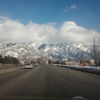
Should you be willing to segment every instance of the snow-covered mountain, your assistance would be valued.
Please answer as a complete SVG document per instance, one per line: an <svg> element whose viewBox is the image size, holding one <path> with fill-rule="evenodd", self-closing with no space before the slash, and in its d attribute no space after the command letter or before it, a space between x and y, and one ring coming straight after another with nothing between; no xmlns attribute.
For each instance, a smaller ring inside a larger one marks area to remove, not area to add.
<svg viewBox="0 0 100 100"><path fill-rule="evenodd" d="M36 58L41 57L41 56L46 58L47 59L57 59L55 60L65 58L76 59L80 59L81 57L85 57L86 59L90 59L92 57L93 51L93 47L92 45L80 44L66 43L50 44L45 44L37 42L38 43L27 43L15 42L4 41L0 42L0 54L2 54L4 56L8 56L8 55L22 59Z"/></svg>
<svg viewBox="0 0 100 100"><path fill-rule="evenodd" d="M7 55L11 56L22 59L30 59L28 58L32 59L30 58L35 58L39 57L38 51L34 49L34 47L26 43L14 42L6 42L4 41L0 43L0 54L2 54L4 56L9 56Z"/></svg>
<svg viewBox="0 0 100 100"><path fill-rule="evenodd" d="M38 48L38 49L45 58L51 59L55 58L56 59L60 58L59 59L65 58L76 59L80 59L81 57L85 57L86 59L90 59L92 56L93 50L93 46L89 45L81 44L75 44L69 43L71 44L65 43L59 43L57 44L43 44L39 47Z"/></svg>

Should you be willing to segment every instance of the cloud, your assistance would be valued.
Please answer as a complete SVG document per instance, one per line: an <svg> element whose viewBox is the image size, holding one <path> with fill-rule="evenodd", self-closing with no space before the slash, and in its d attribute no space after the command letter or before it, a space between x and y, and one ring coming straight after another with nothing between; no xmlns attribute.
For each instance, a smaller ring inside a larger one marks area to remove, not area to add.
<svg viewBox="0 0 100 100"><path fill-rule="evenodd" d="M76 9L77 8L76 4L72 4L74 5L71 5L69 9Z"/></svg>
<svg viewBox="0 0 100 100"><path fill-rule="evenodd" d="M64 9L64 13L65 12L72 9L75 10L77 8L76 4L71 5L70 7L66 6L66 8Z"/></svg>
<svg viewBox="0 0 100 100"><path fill-rule="evenodd" d="M98 40L99 40L100 36L100 35L97 31L93 30L88 30L80 26L77 26L74 22L70 21L66 22L65 21L59 30L60 34L59 33L60 37L59 35L60 38L61 36L60 41L64 41L63 42L65 41L79 43L92 43L94 37L95 38Z"/></svg>
<svg viewBox="0 0 100 100"><path fill-rule="evenodd" d="M16 41L25 42L35 42L52 43L67 42L71 43L69 42L76 43L92 43L93 38L95 38L99 40L100 36L100 35L97 31L93 30L88 30L82 27L77 25L75 22L71 21L64 22L59 29L55 28L56 23L51 23L41 24L35 23L31 21L26 25L22 24L19 20L12 20L8 18L4 17L0 17L0 40Z"/></svg>

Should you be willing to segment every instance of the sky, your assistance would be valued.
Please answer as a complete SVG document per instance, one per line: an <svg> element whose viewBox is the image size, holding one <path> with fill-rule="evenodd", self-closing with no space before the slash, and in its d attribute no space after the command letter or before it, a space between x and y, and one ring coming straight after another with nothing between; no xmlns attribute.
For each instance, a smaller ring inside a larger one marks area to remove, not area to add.
<svg viewBox="0 0 100 100"><path fill-rule="evenodd" d="M72 43L92 43L92 42L95 37L96 41L99 41L100 35L100 0L0 0L0 40L14 41L29 42L34 42L53 43L67 42Z"/></svg>

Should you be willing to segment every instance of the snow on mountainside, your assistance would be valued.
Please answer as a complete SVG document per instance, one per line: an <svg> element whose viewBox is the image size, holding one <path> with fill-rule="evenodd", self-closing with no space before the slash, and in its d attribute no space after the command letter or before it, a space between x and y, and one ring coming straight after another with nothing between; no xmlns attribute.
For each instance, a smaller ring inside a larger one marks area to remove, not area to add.
<svg viewBox="0 0 100 100"><path fill-rule="evenodd" d="M4 56L9 56L7 55L15 57L22 59L28 59L35 58L39 57L38 51L33 48L35 47L32 47L28 44L27 43L13 42L14 43L10 42L1 42L0 47L1 45L1 43L4 47L0 53L1 54Z"/></svg>
<svg viewBox="0 0 100 100"><path fill-rule="evenodd" d="M33 42L35 43L24 43L16 42L2 41L4 42L0 42L0 54L2 54L4 56L8 56L8 55L22 59L26 59L33 58L41 57L41 56L46 58L47 59L57 59L55 60L65 58L76 59L80 59L82 57L86 57L84 58L89 59L93 56L91 56L93 52L93 46L91 45L81 44L77 44L69 43L71 44L66 43L50 44L44 44L37 42L38 43Z"/></svg>
<svg viewBox="0 0 100 100"><path fill-rule="evenodd" d="M41 53L42 51L43 56L45 56L47 58L61 58L59 59L64 58L78 59L84 56L86 59L90 59L91 58L91 54L93 51L93 47L92 46L88 46L83 44L75 44L69 43L71 44L65 43L61 43L57 44L42 44L38 49Z"/></svg>

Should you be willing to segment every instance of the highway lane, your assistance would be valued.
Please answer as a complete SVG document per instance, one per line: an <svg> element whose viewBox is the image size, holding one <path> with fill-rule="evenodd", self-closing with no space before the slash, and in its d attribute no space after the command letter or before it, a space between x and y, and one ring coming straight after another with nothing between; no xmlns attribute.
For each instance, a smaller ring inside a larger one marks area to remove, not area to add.
<svg viewBox="0 0 100 100"><path fill-rule="evenodd" d="M71 98L75 96L81 96L86 98L100 99L100 76L98 75L91 74L83 72L78 71L71 69L60 67L49 65L41 65L37 66L33 65L33 69L28 69L20 68L19 70L11 72L12 73L6 73L0 74L0 96L21 96L25 97L25 96L49 98Z"/></svg>

